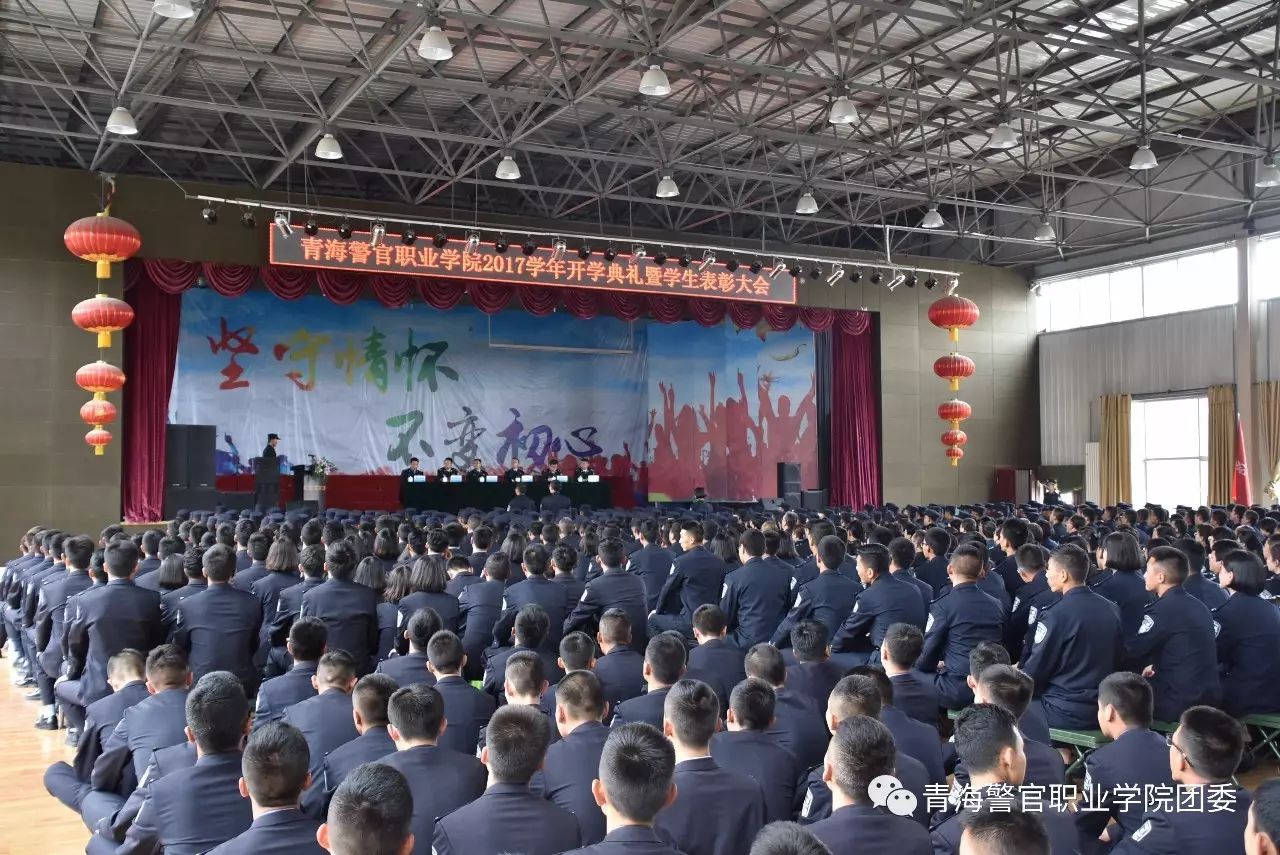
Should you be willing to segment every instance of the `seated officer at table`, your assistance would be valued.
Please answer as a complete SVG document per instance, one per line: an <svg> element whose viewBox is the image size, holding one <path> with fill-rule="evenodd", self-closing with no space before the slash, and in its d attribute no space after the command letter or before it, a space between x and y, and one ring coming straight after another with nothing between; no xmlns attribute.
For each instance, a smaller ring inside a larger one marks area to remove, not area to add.
<svg viewBox="0 0 1280 855"><path fill-rule="evenodd" d="M561 486L559 481L553 480L548 483L549 494L541 500L540 507L541 511L547 511L555 513L566 511L571 507L571 500L560 492Z"/></svg>
<svg viewBox="0 0 1280 855"><path fill-rule="evenodd" d="M544 480L550 481L565 475L561 468L558 460L553 458L548 461L546 466L542 472L540 477Z"/></svg>
<svg viewBox="0 0 1280 855"><path fill-rule="evenodd" d="M420 460L416 456L409 459L409 466L400 473L402 483L412 483L425 481L426 473L420 469Z"/></svg>
<svg viewBox="0 0 1280 855"><path fill-rule="evenodd" d="M442 467L438 469L436 475L439 480L462 474L456 468L452 457L445 457Z"/></svg>
<svg viewBox="0 0 1280 855"><path fill-rule="evenodd" d="M599 477L596 471L588 461L581 461L577 467L574 476L574 480L578 482L586 482L591 477Z"/></svg>
<svg viewBox="0 0 1280 855"><path fill-rule="evenodd" d="M520 464L519 458L513 458L510 462L510 466L504 473L504 479L509 482L513 482L526 474L525 470Z"/></svg>
<svg viewBox="0 0 1280 855"><path fill-rule="evenodd" d="M478 483L488 474L484 468L481 458L477 457L472 460L471 466L464 475L464 480L469 483Z"/></svg>

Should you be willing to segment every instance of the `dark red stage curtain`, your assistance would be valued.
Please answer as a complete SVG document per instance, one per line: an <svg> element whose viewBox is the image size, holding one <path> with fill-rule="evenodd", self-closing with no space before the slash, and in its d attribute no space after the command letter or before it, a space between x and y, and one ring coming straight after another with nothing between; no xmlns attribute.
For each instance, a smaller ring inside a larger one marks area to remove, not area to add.
<svg viewBox="0 0 1280 855"><path fill-rule="evenodd" d="M505 308L509 302L512 295L512 286L499 283L474 281L470 283L467 290L473 304L485 314L494 314Z"/></svg>
<svg viewBox="0 0 1280 855"><path fill-rule="evenodd" d="M228 297L237 297L243 295L257 279L259 275L259 268L245 265L203 263L202 271L211 288L218 294Z"/></svg>
<svg viewBox="0 0 1280 855"><path fill-rule="evenodd" d="M562 302L566 309L573 317L583 320L594 318L598 314L599 308L596 292L582 289L565 289L562 295ZM628 311L634 311L634 316L627 317L621 312L614 312L621 318L628 321L635 320L641 312L641 300L637 297L631 305L624 304L622 308Z"/></svg>
<svg viewBox="0 0 1280 855"><path fill-rule="evenodd" d="M536 316L547 316L556 310L559 300L558 290L548 287L542 286L529 286L517 289L521 305L527 313Z"/></svg>
<svg viewBox="0 0 1280 855"><path fill-rule="evenodd" d="M192 286L198 277L200 270L200 264L192 262L158 259L142 259L141 265L150 281L160 290L169 294L179 294Z"/></svg>
<svg viewBox="0 0 1280 855"><path fill-rule="evenodd" d="M382 274L377 274L369 277L375 297L385 306L391 308L400 308L406 305L414 288L410 277Z"/></svg>
<svg viewBox="0 0 1280 855"><path fill-rule="evenodd" d="M688 306L690 316L700 325L706 327L715 327L724 321L726 306L725 301L712 299L703 300L699 299L689 300Z"/></svg>
<svg viewBox="0 0 1280 855"><path fill-rule="evenodd" d="M139 268L140 273L133 275L124 296L135 312L135 320L125 331L124 371L127 379L123 392L123 412L124 420L122 491L123 516L126 522L151 522L163 519L166 418L173 379L180 323L181 298L153 281L146 268Z"/></svg>
<svg viewBox="0 0 1280 855"><path fill-rule="evenodd" d="M829 461L830 504L859 508L868 503L879 504L881 492L879 458L879 403L877 399L875 336L869 334L869 317L864 313L849 312L840 314L860 314L867 320L861 334L849 334L838 325L832 332L831 414Z"/></svg>
<svg viewBox="0 0 1280 855"><path fill-rule="evenodd" d="M338 271L318 270L316 274L316 280L322 294L333 303L340 305L352 305L360 298L366 277Z"/></svg>
<svg viewBox="0 0 1280 855"><path fill-rule="evenodd" d="M419 279L418 288L419 296L432 308L442 311L449 310L455 307L466 293L465 283L459 280L428 278Z"/></svg>
<svg viewBox="0 0 1280 855"><path fill-rule="evenodd" d="M259 270L264 285L268 291L278 298L291 301L299 299L307 294L314 278L306 268L280 267L265 265Z"/></svg>

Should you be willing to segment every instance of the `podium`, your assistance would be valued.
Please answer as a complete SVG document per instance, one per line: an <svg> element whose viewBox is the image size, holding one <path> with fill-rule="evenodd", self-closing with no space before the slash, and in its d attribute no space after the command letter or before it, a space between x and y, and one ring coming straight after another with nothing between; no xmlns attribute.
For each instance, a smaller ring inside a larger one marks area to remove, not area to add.
<svg viewBox="0 0 1280 855"><path fill-rule="evenodd" d="M295 498L308 505L313 503L316 511L325 511L325 499L326 483L325 479L311 474L309 465L297 465L292 468L295 487Z"/></svg>
<svg viewBox="0 0 1280 855"><path fill-rule="evenodd" d="M254 506L259 510L266 512L277 509L280 504L280 475L278 459L274 458L259 458L251 460L254 473Z"/></svg>

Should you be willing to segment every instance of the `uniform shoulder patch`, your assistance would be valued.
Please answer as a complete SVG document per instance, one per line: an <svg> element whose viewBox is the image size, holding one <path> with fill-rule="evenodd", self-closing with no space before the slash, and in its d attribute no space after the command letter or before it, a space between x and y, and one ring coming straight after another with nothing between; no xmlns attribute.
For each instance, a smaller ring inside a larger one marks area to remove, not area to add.
<svg viewBox="0 0 1280 855"><path fill-rule="evenodd" d="M935 617L933 613L930 613L926 624L925 631L927 634L931 630L935 622Z"/></svg>
<svg viewBox="0 0 1280 855"><path fill-rule="evenodd" d="M1213 620L1213 626L1214 634L1215 638L1219 636L1222 626L1220 622Z"/></svg>
<svg viewBox="0 0 1280 855"><path fill-rule="evenodd" d="M1036 623L1039 613L1039 609L1035 606L1030 606L1028 613L1028 623Z"/></svg>
<svg viewBox="0 0 1280 855"><path fill-rule="evenodd" d="M1145 615L1143 618L1138 631L1141 634L1145 634L1154 628L1155 623L1154 618L1149 615Z"/></svg>
<svg viewBox="0 0 1280 855"><path fill-rule="evenodd" d="M1038 644L1043 642L1047 634L1048 628L1046 624L1037 622L1034 637L1034 643Z"/></svg>
<svg viewBox="0 0 1280 855"><path fill-rule="evenodd" d="M1133 833L1132 838L1133 841L1138 842L1142 841L1152 831L1152 824L1150 820L1147 820Z"/></svg>

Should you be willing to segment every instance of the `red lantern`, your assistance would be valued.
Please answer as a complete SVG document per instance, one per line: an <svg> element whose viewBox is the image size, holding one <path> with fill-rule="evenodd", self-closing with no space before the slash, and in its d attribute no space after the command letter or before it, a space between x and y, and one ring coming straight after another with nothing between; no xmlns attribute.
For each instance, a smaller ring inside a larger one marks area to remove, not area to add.
<svg viewBox="0 0 1280 855"><path fill-rule="evenodd" d="M958 341L959 330L971 327L977 322L980 316L979 308L975 302L959 295L948 295L937 300L930 306L928 314L930 322L935 326L949 330L951 342Z"/></svg>
<svg viewBox="0 0 1280 855"><path fill-rule="evenodd" d="M955 399L939 404L938 415L940 419L950 422L953 429L958 429L960 422L969 418L972 414L972 407L965 402Z"/></svg>
<svg viewBox="0 0 1280 855"><path fill-rule="evenodd" d="M94 297L80 302L73 309L71 315L73 322L82 329L98 334L98 348L109 348L111 344L111 332L123 330L134 320L134 310L125 302L100 293Z"/></svg>
<svg viewBox="0 0 1280 855"><path fill-rule="evenodd" d="M100 360L83 366L76 372L76 382L82 389L94 393L96 399L100 400L105 393L118 390L125 384L125 376L120 368Z"/></svg>
<svg viewBox="0 0 1280 855"><path fill-rule="evenodd" d="M117 417L117 409L113 403L104 399L95 398L82 405L80 412L80 416L85 423L97 427L113 422Z"/></svg>
<svg viewBox="0 0 1280 855"><path fill-rule="evenodd" d="M942 434L941 439L942 444L949 447L962 446L967 443L967 434L963 431L956 429L946 431Z"/></svg>
<svg viewBox="0 0 1280 855"><path fill-rule="evenodd" d="M87 444L94 447L94 456L102 456L105 452L105 446L112 441L112 435L106 430L96 426L85 435L85 440Z"/></svg>
<svg viewBox="0 0 1280 855"><path fill-rule="evenodd" d="M132 225L103 211L92 217L84 217L72 223L64 233L64 243L72 254L84 260L97 263L96 274L98 279L110 279L110 263L124 261L137 253L141 245L140 235Z"/></svg>
<svg viewBox="0 0 1280 855"><path fill-rule="evenodd" d="M965 453L961 448L955 446L946 448L946 456L950 459L952 467L957 467L961 458L963 458Z"/></svg>
<svg viewBox="0 0 1280 855"><path fill-rule="evenodd" d="M935 374L941 378L949 380L951 391L958 391L960 379L972 376L977 368L973 360L966 356L954 353L937 358L934 365Z"/></svg>

